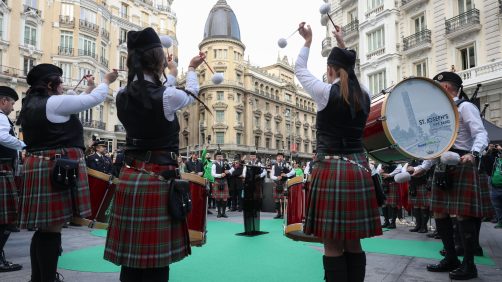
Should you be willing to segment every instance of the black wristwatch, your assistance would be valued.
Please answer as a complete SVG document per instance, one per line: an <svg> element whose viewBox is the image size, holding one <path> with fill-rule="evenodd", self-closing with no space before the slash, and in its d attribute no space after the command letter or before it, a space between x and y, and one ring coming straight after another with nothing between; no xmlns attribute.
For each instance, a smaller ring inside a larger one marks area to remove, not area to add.
<svg viewBox="0 0 502 282"><path fill-rule="evenodd" d="M475 158L479 158L480 157L480 153L477 151L471 151L470 154L472 154Z"/></svg>

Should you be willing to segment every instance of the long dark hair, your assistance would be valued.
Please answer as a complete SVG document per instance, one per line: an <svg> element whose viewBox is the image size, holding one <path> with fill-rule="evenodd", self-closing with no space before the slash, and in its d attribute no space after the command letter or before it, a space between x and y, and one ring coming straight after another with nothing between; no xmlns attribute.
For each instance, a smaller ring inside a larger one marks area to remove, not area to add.
<svg viewBox="0 0 502 282"><path fill-rule="evenodd" d="M352 106L352 102L356 110L356 111L360 111L362 108L361 104L363 92L353 70L350 70L348 73L344 68L334 65L329 65L333 68L340 80L339 85L340 83L340 93L344 101L347 105Z"/></svg>
<svg viewBox="0 0 502 282"><path fill-rule="evenodd" d="M18 118L16 122L17 125L21 125L22 120L26 109L25 105L28 104L31 99L35 96L48 96L52 95L57 92L57 88L63 83L60 76L56 75L52 75L44 78L38 81L29 87L26 93L26 97L22 99L22 105L20 113Z"/></svg>
<svg viewBox="0 0 502 282"><path fill-rule="evenodd" d="M128 70L128 76L133 78L136 73L136 69L134 58L139 57L139 63L142 71L144 72L151 73L154 79L154 83L158 85L162 85L159 74L163 74L164 78L166 77L164 71L165 68L167 67L165 55L163 49L159 47L143 51L140 56L136 56L138 55L136 50L128 50L127 64Z"/></svg>

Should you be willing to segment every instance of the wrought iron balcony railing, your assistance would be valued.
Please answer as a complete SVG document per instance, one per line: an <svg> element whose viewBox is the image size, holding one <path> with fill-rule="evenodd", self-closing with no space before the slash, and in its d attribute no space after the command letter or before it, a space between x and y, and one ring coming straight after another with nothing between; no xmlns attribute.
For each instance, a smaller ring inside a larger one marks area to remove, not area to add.
<svg viewBox="0 0 502 282"><path fill-rule="evenodd" d="M355 20L354 20L348 24L342 27L342 29L343 31L346 36L353 33L358 31L359 29L359 20L357 19Z"/></svg>
<svg viewBox="0 0 502 282"><path fill-rule="evenodd" d="M413 48L423 44L426 43L431 43L431 30L427 29L418 32L412 35L405 38L403 38L403 51L406 51Z"/></svg>
<svg viewBox="0 0 502 282"><path fill-rule="evenodd" d="M480 24L480 11L474 8L445 21L446 33L447 34L449 34L461 29L465 28L463 27L468 27L475 24Z"/></svg>
<svg viewBox="0 0 502 282"><path fill-rule="evenodd" d="M58 46L58 55L71 56L73 56L74 50L73 48L66 47L62 46Z"/></svg>

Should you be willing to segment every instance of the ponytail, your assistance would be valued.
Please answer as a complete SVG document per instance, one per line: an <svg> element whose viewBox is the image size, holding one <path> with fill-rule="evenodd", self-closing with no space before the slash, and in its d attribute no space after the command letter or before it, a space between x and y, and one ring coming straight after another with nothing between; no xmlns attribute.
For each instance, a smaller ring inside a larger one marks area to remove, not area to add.
<svg viewBox="0 0 502 282"><path fill-rule="evenodd" d="M340 80L339 82L340 86L340 93L342 98L347 105L351 106L351 102L353 102L356 110L358 111L361 109L360 100L361 95L362 91L359 85L355 85L354 81L350 79L349 74L346 70L337 66L333 66L334 69L338 76ZM352 90L352 95L351 93Z"/></svg>

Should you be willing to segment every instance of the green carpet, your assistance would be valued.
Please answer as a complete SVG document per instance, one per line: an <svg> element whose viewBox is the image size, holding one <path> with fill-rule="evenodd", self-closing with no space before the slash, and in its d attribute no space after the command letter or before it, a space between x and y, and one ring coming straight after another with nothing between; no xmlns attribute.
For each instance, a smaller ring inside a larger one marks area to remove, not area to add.
<svg viewBox="0 0 502 282"><path fill-rule="evenodd" d="M282 235L282 221L274 220L261 220L261 230L271 232L263 236L252 237L236 236L235 234L243 231L243 224L213 221L208 221L208 243L200 248L192 248L192 255L177 263L171 265L171 273L172 281L229 281L236 280L244 282L267 281L322 281L322 263L321 244L297 242L291 240ZM442 258L438 252L443 246L439 241L420 241L377 238L372 238L361 241L366 252L416 257L439 260ZM85 272L119 272L119 267L102 259L105 246L94 246L63 254L59 260L59 268ZM491 266L496 264L488 257L476 257L476 263ZM90 233L95 236L106 237L106 230L95 230Z"/></svg>

